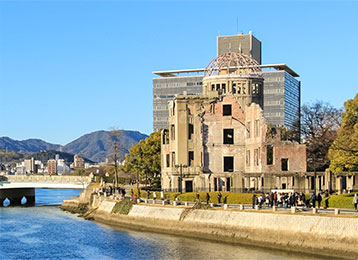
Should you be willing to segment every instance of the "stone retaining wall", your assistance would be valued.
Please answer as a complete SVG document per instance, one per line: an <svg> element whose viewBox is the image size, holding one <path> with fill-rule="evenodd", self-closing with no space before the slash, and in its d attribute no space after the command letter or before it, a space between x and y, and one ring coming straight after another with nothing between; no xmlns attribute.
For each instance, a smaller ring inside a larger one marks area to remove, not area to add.
<svg viewBox="0 0 358 260"><path fill-rule="evenodd" d="M134 205L128 215L123 215L111 213L116 202L105 200L101 202L97 199L95 204L99 204L99 208L91 213L91 217L96 221L115 226L157 232L201 238L218 241L254 245L310 253L354 259L358 259L358 218L350 218L300 215L296 214L284 214L221 210L202 210L165 206ZM73 205L69 202L63 202L69 206ZM63 208L68 207L63 204Z"/></svg>

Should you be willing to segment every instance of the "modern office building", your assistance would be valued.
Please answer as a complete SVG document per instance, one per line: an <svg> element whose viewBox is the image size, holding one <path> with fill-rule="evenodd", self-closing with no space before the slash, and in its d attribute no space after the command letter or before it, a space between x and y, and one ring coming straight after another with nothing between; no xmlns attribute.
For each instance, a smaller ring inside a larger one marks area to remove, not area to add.
<svg viewBox="0 0 358 260"><path fill-rule="evenodd" d="M240 33L236 35L228 36L221 36L217 37L217 57L227 52L235 52L244 54L249 56L253 58L261 65L261 42L253 36L251 30L247 35Z"/></svg>
<svg viewBox="0 0 358 260"><path fill-rule="evenodd" d="M300 76L285 64L267 64L269 65L260 65L263 74L264 82L264 114L269 124L277 126L284 126L290 128L299 119L300 105L300 81L296 78ZM202 93L202 82L204 75L204 68L197 69L162 71L153 72L157 77L153 79L153 130L156 131L160 129L168 128L168 123L169 113L167 107L168 102L172 100L176 95L185 93L188 95L197 95ZM238 52L249 56L253 58L260 64L261 64L261 42L254 37L251 32L246 35L240 34L232 36L219 36L217 40L217 47L218 56L226 52Z"/></svg>

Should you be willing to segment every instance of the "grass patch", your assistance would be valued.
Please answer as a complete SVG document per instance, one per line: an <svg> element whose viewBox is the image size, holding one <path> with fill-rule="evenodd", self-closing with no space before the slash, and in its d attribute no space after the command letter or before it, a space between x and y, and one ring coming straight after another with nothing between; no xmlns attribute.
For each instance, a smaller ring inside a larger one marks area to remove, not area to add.
<svg viewBox="0 0 358 260"><path fill-rule="evenodd" d="M228 204L251 204L253 195L254 194L246 193L223 192L222 193L221 203L223 203L226 196L226 200ZM191 192L193 193L185 193L178 195L178 199L182 201L196 201L196 192ZM210 198L209 203L218 203L218 192L209 192L209 194ZM206 192L199 192L200 198L200 202L205 202L206 204Z"/></svg>
<svg viewBox="0 0 358 260"><path fill-rule="evenodd" d="M128 198L125 198L119 202L117 202L113 208L112 212L115 213L123 214L124 215L128 215L133 205L136 204L135 202Z"/></svg>

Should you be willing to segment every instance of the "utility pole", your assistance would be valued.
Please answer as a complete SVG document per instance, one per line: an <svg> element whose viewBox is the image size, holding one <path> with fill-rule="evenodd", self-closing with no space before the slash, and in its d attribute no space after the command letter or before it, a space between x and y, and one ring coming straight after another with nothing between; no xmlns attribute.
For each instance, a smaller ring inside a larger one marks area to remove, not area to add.
<svg viewBox="0 0 358 260"><path fill-rule="evenodd" d="M115 171L114 175L115 179L114 184L115 188L118 188L118 160L119 146L119 142L120 130L114 127L111 128L110 133L112 144L112 157L114 161L114 165Z"/></svg>

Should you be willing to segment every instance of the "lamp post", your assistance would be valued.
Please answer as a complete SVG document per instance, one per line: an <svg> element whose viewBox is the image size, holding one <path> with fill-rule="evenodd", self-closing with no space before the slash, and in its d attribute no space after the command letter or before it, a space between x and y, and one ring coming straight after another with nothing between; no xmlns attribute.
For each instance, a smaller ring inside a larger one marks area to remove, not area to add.
<svg viewBox="0 0 358 260"><path fill-rule="evenodd" d="M180 165L175 165L175 169L176 168L178 169L179 167L179 175L180 173L179 178L179 192L182 193L182 184L183 174L183 170L181 169L185 168L189 167L188 166L184 164L178 164Z"/></svg>

